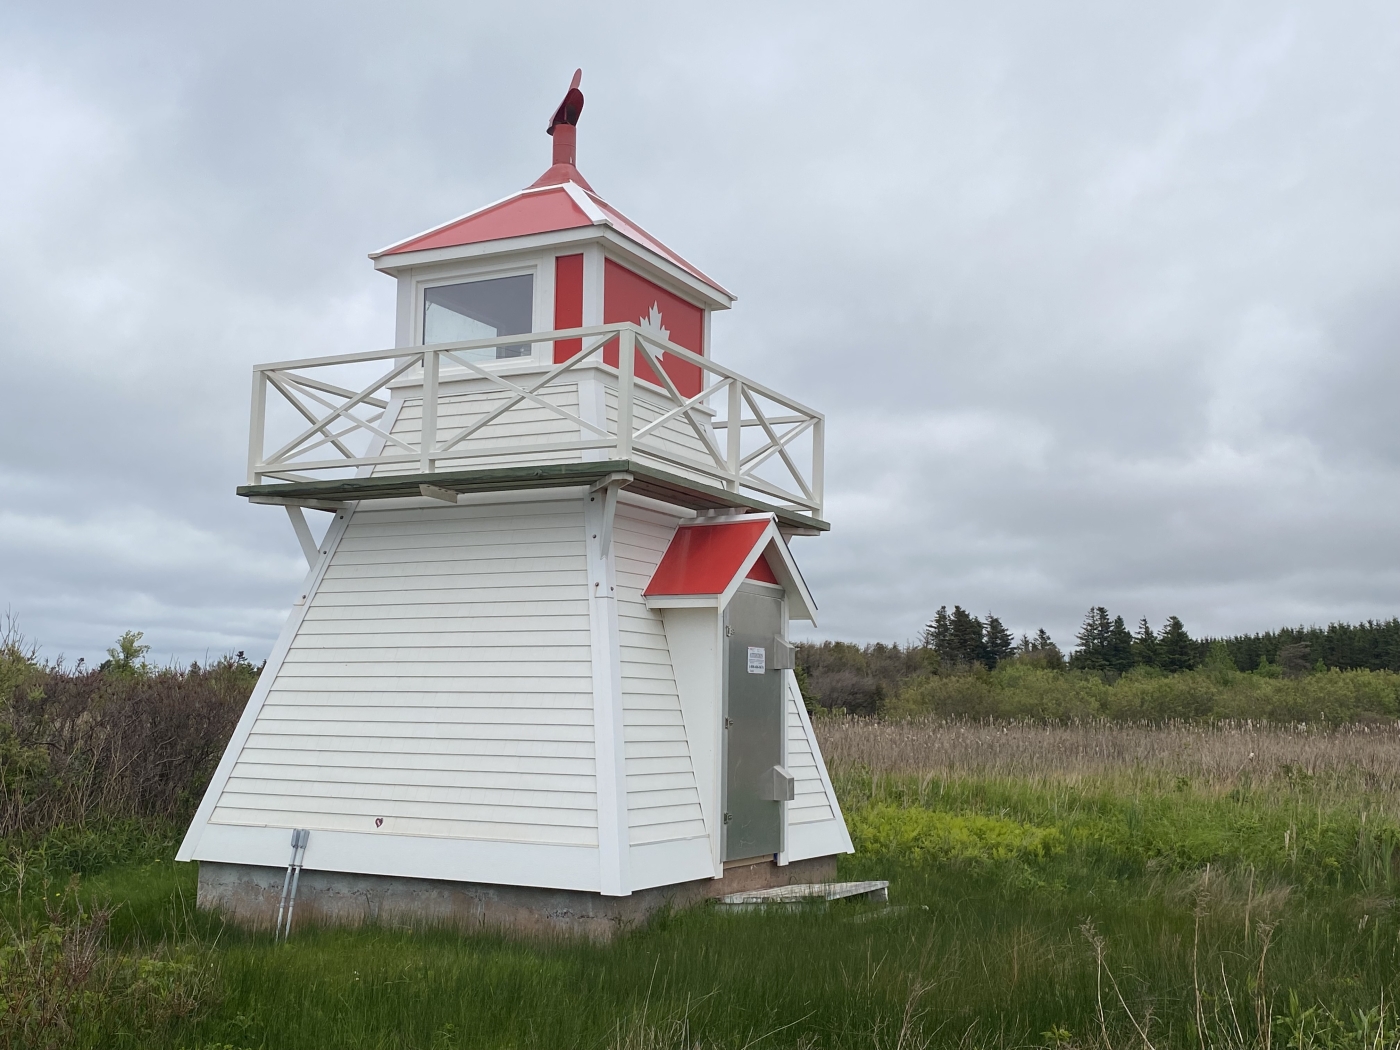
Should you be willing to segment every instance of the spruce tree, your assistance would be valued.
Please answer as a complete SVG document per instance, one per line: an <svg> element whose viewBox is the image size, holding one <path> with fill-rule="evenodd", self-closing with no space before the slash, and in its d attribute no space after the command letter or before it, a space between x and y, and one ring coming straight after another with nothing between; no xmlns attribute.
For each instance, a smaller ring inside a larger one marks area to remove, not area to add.
<svg viewBox="0 0 1400 1050"><path fill-rule="evenodd" d="M999 662L1010 657L1015 649L1012 636L998 618L989 613L986 620L984 648L984 662L989 669L995 668Z"/></svg>
<svg viewBox="0 0 1400 1050"><path fill-rule="evenodd" d="M1158 639L1145 617L1140 620L1137 633L1132 642L1132 652L1135 665L1155 667L1159 666L1159 652Z"/></svg>
<svg viewBox="0 0 1400 1050"><path fill-rule="evenodd" d="M1116 616L1112 622L1106 645L1105 662L1109 670L1122 674L1131 669L1134 663L1132 648L1133 639L1121 616Z"/></svg>
<svg viewBox="0 0 1400 1050"><path fill-rule="evenodd" d="M1063 656L1059 648L1045 629L1040 628L1031 644L1031 652L1039 654L1039 661L1043 667L1053 670L1059 670L1063 668L1064 662Z"/></svg>
<svg viewBox="0 0 1400 1050"><path fill-rule="evenodd" d="M1080 669L1098 671L1106 669L1112 629L1112 623L1104 606L1090 608L1076 637L1078 645L1070 660L1071 667Z"/></svg>
<svg viewBox="0 0 1400 1050"><path fill-rule="evenodd" d="M951 666L953 662L951 621L945 604L938 609L933 620L925 626L924 645L934 650L941 665Z"/></svg>
<svg viewBox="0 0 1400 1050"><path fill-rule="evenodd" d="M1159 656L1159 666L1170 674L1190 669L1196 665L1197 647L1187 632L1181 620L1175 616L1171 616L1162 630L1158 644Z"/></svg>
<svg viewBox="0 0 1400 1050"><path fill-rule="evenodd" d="M951 641L955 659L960 664L975 664L983 661L984 635L981 621L955 604L950 623L951 633Z"/></svg>

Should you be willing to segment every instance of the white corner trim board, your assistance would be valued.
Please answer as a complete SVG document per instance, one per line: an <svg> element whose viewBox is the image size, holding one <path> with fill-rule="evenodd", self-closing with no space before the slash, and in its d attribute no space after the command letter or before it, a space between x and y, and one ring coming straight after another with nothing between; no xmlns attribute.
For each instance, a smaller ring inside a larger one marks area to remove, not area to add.
<svg viewBox="0 0 1400 1050"><path fill-rule="evenodd" d="M614 558L609 535L616 506L615 493L594 491L583 500L583 512L592 661L593 717L597 802L599 885L605 895L623 896L630 893L627 842L627 812L621 664Z"/></svg>

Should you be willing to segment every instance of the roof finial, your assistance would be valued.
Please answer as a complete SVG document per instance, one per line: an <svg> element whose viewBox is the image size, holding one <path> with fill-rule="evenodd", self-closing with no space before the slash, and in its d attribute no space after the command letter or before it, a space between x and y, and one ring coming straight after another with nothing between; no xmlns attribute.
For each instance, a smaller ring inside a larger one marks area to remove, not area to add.
<svg viewBox="0 0 1400 1050"><path fill-rule="evenodd" d="M584 104L584 96L579 89L582 73L581 67L575 71L568 91L553 116L547 129L547 133L554 137L558 125L576 126Z"/></svg>
<svg viewBox="0 0 1400 1050"><path fill-rule="evenodd" d="M579 87L583 70L579 69L574 73L569 89L553 115L547 128L547 133L553 138L552 149L552 167L531 186L536 187L574 182L587 189L591 189L576 169L576 126L584 104L584 97Z"/></svg>

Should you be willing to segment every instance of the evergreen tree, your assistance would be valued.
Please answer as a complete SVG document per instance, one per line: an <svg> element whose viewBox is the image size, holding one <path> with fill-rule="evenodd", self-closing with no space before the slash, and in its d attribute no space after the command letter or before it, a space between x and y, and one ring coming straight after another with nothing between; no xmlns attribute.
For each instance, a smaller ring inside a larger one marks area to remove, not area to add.
<svg viewBox="0 0 1400 1050"><path fill-rule="evenodd" d="M956 604L950 620L951 640L955 662L969 665L983 661L984 653L984 628L982 622Z"/></svg>
<svg viewBox="0 0 1400 1050"><path fill-rule="evenodd" d="M1071 658L1070 666L1079 669L1098 671L1108 669L1107 661L1112 631L1112 623L1104 606L1090 608L1076 637L1078 645Z"/></svg>
<svg viewBox="0 0 1400 1050"><path fill-rule="evenodd" d="M924 637L924 646L933 649L941 663L953 663L951 621L945 604L938 609L933 620L926 627Z"/></svg>
<svg viewBox="0 0 1400 1050"><path fill-rule="evenodd" d="M1197 646L1190 637L1180 619L1172 615L1162 630L1158 644L1159 654L1159 666L1170 673L1191 669L1197 662Z"/></svg>
<svg viewBox="0 0 1400 1050"><path fill-rule="evenodd" d="M1010 657L1015 649L1012 637L999 619L995 616L989 613L986 621L984 647L984 662L989 669L995 668L999 662Z"/></svg>
<svg viewBox="0 0 1400 1050"><path fill-rule="evenodd" d="M1063 668L1064 662L1063 656L1059 648L1044 629L1040 628L1031 644L1031 649L1040 665L1050 670L1059 670Z"/></svg>
<svg viewBox="0 0 1400 1050"><path fill-rule="evenodd" d="M1132 651L1134 663L1138 665L1155 667L1159 666L1158 639L1144 616L1140 621L1137 633L1132 642Z"/></svg>
<svg viewBox="0 0 1400 1050"><path fill-rule="evenodd" d="M1125 673L1133 667L1134 663L1132 648L1133 639L1121 616L1115 616L1109 630L1105 653L1105 662L1108 669L1119 674Z"/></svg>

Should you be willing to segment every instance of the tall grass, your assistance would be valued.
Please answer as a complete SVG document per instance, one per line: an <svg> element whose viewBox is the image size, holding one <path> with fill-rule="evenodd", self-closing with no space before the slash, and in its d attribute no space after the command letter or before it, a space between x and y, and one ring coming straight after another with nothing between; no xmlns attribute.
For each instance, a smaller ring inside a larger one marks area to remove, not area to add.
<svg viewBox="0 0 1400 1050"><path fill-rule="evenodd" d="M1391 712L1396 676L1359 672L1282 680L1218 670L1117 679L1021 669L912 679L885 699L907 713L901 721L818 716L815 723L859 852L841 860L841 877L892 879L891 907L852 905L731 915L710 907L660 915L607 945L425 929L300 930L287 945L221 926L218 916L194 912L195 867L172 863L174 846L253 684L254 670L234 659L203 669L93 671L40 665L30 656L0 661L0 1046L274 1050L278 1048L805 1047L1356 1048L1397 1047L1393 1002L1400 989L1400 869L1400 726ZM1227 711L1298 715L1287 724L1223 718Z"/></svg>
<svg viewBox="0 0 1400 1050"><path fill-rule="evenodd" d="M1400 920L1396 907L1396 732L1388 726L1331 731L1230 726L1023 725L932 721L894 725L848 719L817 722L860 853L842 860L842 877L892 879L891 908L857 905L731 915L710 907L663 915L607 945L418 929L302 930L285 947L187 912L195 873L157 853L84 876L81 899L118 902L103 944L134 960L180 950L207 951L217 971L189 1012L139 1030L117 1014L72 1046L390 1048L935 1047L1258 1048L1395 1047L1393 998L1400 989Z"/></svg>
<svg viewBox="0 0 1400 1050"><path fill-rule="evenodd" d="M928 717L899 721L837 716L817 718L814 724L828 767L836 772L860 769L880 774L1007 776L1023 780L1050 778L1060 781L1125 774L1189 779L1200 785L1231 788L1245 782L1309 783L1344 794L1365 790L1400 800L1400 721L1336 726L1223 721L1210 723L1125 724L1095 721L1056 724L1037 721L981 721Z"/></svg>

